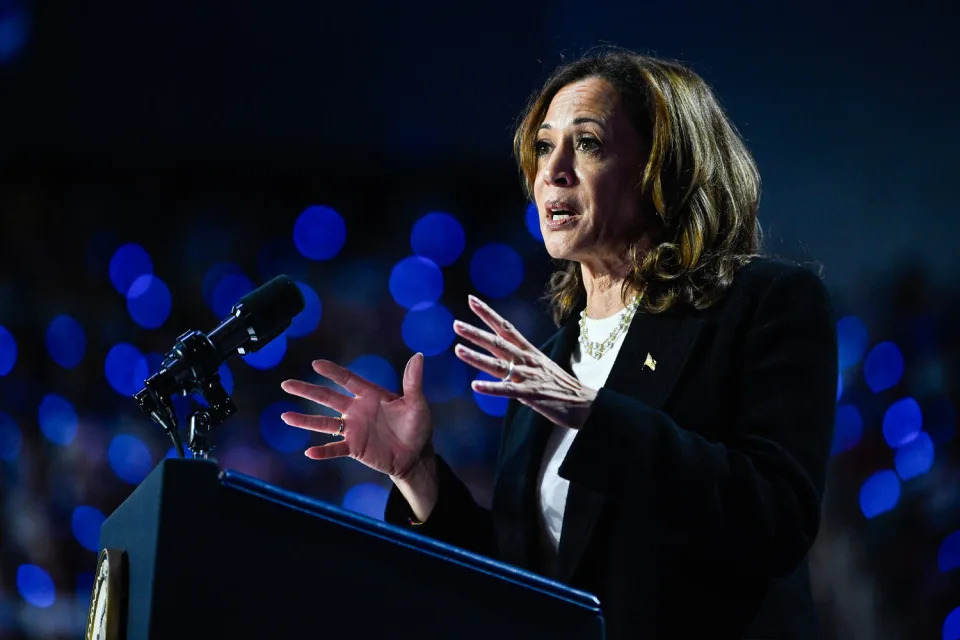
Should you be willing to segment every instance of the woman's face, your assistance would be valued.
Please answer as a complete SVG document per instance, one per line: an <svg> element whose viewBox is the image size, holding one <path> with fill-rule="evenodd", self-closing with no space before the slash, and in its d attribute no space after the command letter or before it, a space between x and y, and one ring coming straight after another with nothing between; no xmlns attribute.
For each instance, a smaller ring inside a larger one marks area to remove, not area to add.
<svg viewBox="0 0 960 640"><path fill-rule="evenodd" d="M540 216L540 225L546 248L551 257L576 261L600 268L621 261L625 247L644 233L636 186L639 182L645 157L640 137L628 117L618 93L608 81L600 78L588 78L563 87L552 100L536 138L537 172L534 187L534 196Z"/></svg>

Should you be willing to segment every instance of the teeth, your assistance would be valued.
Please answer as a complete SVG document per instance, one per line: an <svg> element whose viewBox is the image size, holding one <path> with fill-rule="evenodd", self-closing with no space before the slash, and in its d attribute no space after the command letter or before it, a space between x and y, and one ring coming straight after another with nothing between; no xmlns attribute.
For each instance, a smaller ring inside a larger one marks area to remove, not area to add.
<svg viewBox="0 0 960 640"><path fill-rule="evenodd" d="M572 217L570 214L564 214L554 213L552 219L555 220L563 220Z"/></svg>

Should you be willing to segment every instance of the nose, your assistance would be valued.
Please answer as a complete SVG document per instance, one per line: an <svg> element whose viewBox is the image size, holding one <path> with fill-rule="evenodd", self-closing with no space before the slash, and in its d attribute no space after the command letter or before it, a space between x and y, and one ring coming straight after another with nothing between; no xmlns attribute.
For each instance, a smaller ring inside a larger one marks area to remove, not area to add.
<svg viewBox="0 0 960 640"><path fill-rule="evenodd" d="M575 185L577 180L573 160L574 155L572 149L568 149L568 145L560 145L549 154L543 169L543 177L547 184L551 186L569 187Z"/></svg>

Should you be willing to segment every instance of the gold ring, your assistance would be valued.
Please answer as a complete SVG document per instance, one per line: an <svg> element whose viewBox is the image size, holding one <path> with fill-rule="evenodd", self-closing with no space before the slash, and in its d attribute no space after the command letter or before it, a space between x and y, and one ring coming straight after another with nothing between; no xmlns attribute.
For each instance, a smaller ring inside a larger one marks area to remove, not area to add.
<svg viewBox="0 0 960 640"><path fill-rule="evenodd" d="M335 435L339 436L343 434L345 426L345 421L343 417L344 416L338 416L336 417L339 422L339 428Z"/></svg>

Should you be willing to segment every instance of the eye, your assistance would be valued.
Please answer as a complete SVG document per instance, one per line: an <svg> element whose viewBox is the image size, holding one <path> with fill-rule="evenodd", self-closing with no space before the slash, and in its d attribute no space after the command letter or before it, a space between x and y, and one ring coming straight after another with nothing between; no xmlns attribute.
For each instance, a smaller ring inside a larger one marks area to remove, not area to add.
<svg viewBox="0 0 960 640"><path fill-rule="evenodd" d="M595 138L591 136L580 136L577 140L577 148L583 151L590 152L595 152L601 148L599 141Z"/></svg>
<svg viewBox="0 0 960 640"><path fill-rule="evenodd" d="M534 143L535 156L540 157L549 154L551 147L550 143L542 139L538 140Z"/></svg>

